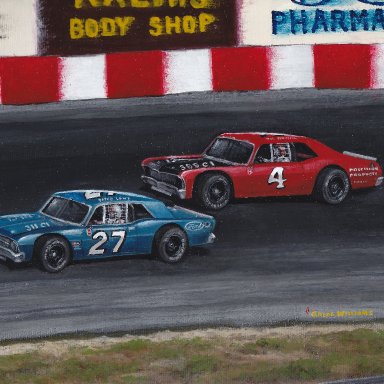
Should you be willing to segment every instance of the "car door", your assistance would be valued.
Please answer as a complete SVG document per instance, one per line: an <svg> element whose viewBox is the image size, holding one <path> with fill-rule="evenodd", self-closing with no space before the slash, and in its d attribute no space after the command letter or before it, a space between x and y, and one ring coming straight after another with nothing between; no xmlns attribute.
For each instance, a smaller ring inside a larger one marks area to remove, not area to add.
<svg viewBox="0 0 384 384"><path fill-rule="evenodd" d="M115 256L125 256L136 252L136 234L134 229L134 225L130 225L130 215L131 209L128 204L119 202L102 205L96 208L86 228L87 234L87 239L84 248L85 257L95 258L99 258Z"/></svg>
<svg viewBox="0 0 384 384"><path fill-rule="evenodd" d="M295 161L294 148L288 143L263 144L258 150L255 157L254 163L248 167L249 183L251 193L253 197L262 196L280 196L299 195L303 194L303 167L299 162Z"/></svg>
<svg viewBox="0 0 384 384"><path fill-rule="evenodd" d="M155 219L148 208L145 203L134 203L130 205L133 213L132 216L132 221L130 227L136 236L137 254L143 254L150 253L152 250L154 236L158 229L159 225L158 221Z"/></svg>

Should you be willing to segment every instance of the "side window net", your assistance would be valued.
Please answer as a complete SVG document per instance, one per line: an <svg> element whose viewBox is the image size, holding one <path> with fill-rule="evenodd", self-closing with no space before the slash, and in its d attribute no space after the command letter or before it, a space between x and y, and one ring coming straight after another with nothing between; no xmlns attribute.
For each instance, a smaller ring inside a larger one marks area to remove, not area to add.
<svg viewBox="0 0 384 384"><path fill-rule="evenodd" d="M105 207L105 223L108 224L124 224L128 222L128 212L127 205L125 204L111 204L106 206Z"/></svg>
<svg viewBox="0 0 384 384"><path fill-rule="evenodd" d="M126 204L111 204L109 205L101 206L96 209L89 222L89 225L100 225L104 224L109 225L122 224L126 224L128 221L128 208Z"/></svg>
<svg viewBox="0 0 384 384"><path fill-rule="evenodd" d="M273 144L272 146L273 162L291 162L292 160L292 155L290 145L287 143L280 143L278 144Z"/></svg>

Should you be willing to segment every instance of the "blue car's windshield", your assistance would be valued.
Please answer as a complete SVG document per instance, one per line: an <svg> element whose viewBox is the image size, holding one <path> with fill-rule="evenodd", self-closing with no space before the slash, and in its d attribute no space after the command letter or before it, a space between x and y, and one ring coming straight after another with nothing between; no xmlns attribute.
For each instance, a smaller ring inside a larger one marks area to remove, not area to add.
<svg viewBox="0 0 384 384"><path fill-rule="evenodd" d="M44 207L41 212L51 217L68 222L79 224L84 220L87 214L89 209L86 205L70 200L58 197L52 197Z"/></svg>

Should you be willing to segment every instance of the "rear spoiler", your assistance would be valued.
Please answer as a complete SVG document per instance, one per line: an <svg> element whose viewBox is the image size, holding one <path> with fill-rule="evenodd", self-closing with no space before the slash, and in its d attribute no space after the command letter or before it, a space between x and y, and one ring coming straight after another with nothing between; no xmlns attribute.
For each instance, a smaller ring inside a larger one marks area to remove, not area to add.
<svg viewBox="0 0 384 384"><path fill-rule="evenodd" d="M369 160L377 162L378 159L374 157L367 156L347 151L344 151L343 154L346 155L353 157L359 158L367 160Z"/></svg>

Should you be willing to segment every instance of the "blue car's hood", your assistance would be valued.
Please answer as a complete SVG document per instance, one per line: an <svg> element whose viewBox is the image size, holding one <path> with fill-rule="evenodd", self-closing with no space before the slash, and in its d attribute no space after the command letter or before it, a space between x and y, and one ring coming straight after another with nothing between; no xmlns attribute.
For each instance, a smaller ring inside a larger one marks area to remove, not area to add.
<svg viewBox="0 0 384 384"><path fill-rule="evenodd" d="M0 231L4 234L12 237L12 236L39 231L43 232L48 229L66 226L66 224L57 220L52 219L40 213L28 213L24 214L19 214L3 216L0 216Z"/></svg>

